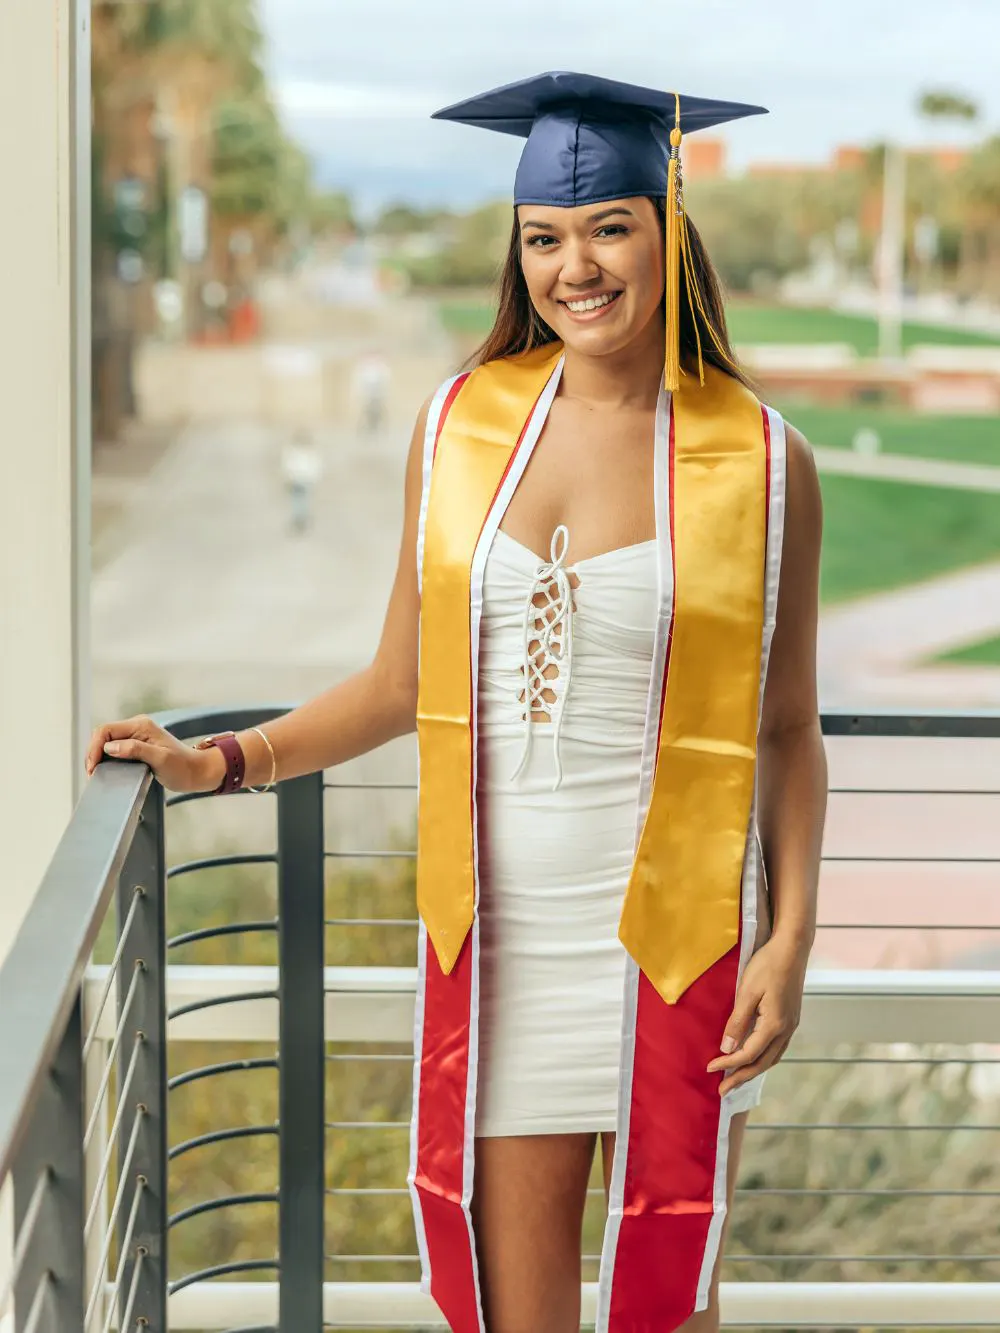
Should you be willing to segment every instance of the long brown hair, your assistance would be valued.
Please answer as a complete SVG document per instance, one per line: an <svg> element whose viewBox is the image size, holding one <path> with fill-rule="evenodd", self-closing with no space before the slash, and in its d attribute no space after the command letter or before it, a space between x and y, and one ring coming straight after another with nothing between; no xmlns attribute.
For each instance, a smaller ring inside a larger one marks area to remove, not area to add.
<svg viewBox="0 0 1000 1333"><path fill-rule="evenodd" d="M680 316L680 344L682 365L689 371L697 369L698 342L695 330L700 336L703 361L749 385L749 381L740 368L728 334L721 283L695 225L688 219L692 276L701 301L693 300L694 315L688 302L682 298ZM515 209L510 244L498 281L498 309L493 328L487 338L468 360L467 366L475 367L490 361L516 355L556 341L558 336L539 315L532 304L521 265L520 227ZM666 227L666 201L662 198L652 198L664 236ZM720 353L702 315L702 309L711 322L725 355Z"/></svg>

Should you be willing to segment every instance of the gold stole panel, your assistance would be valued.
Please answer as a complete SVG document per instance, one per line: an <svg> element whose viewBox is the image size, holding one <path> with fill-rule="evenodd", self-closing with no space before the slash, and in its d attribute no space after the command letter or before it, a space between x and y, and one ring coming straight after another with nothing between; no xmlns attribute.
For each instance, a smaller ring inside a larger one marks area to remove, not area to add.
<svg viewBox="0 0 1000 1333"><path fill-rule="evenodd" d="M704 386L688 375L673 397L672 547L675 576L671 639L659 744L650 801L622 914L620 935L624 945L666 1001L674 1003L695 979L738 941L742 868L753 794L762 642L766 525L766 450L761 407L746 387L708 366ZM418 905L443 972L452 971L473 922L475 898L474 869L471 574L476 548L522 434L563 349L555 344L519 358L488 363L473 372L459 391L441 430L433 471L424 538L417 721L420 761Z"/></svg>

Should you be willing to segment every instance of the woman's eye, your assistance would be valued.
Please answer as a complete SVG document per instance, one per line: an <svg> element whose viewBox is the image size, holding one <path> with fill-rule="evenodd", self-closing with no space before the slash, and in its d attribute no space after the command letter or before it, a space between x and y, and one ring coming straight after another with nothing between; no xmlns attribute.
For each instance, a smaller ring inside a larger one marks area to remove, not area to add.
<svg viewBox="0 0 1000 1333"><path fill-rule="evenodd" d="M527 239L527 244L529 247L542 248L549 248L545 245L541 244L545 242L554 241L553 237L542 234L540 235L535 235Z"/></svg>
<svg viewBox="0 0 1000 1333"><path fill-rule="evenodd" d="M598 234L615 235L621 235L629 233L627 227L622 224L609 224L600 228Z"/></svg>

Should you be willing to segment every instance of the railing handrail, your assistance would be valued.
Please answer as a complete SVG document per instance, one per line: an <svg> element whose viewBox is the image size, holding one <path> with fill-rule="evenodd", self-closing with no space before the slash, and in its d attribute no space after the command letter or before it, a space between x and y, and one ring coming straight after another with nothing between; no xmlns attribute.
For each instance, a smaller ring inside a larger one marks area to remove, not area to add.
<svg viewBox="0 0 1000 1333"><path fill-rule="evenodd" d="M945 710L924 709L916 713L903 709L881 709L875 713L858 711L842 707L824 707L821 712L823 734L827 736L865 736L878 737L1000 739L1000 709L986 709L973 713Z"/></svg>
<svg viewBox="0 0 1000 1333"><path fill-rule="evenodd" d="M101 765L86 786L0 970L0 1010L4 1035L0 1046L0 1181L6 1178L33 1107L60 1040L109 904L153 778L145 765Z"/></svg>
<svg viewBox="0 0 1000 1333"><path fill-rule="evenodd" d="M100 765L87 783L0 969L0 1020L4 1028L0 1045L0 1183L6 1178L65 1025L115 889L153 778L144 764L109 763ZM156 721L181 739L229 729L240 730L280 715L294 705L171 710L153 715Z"/></svg>

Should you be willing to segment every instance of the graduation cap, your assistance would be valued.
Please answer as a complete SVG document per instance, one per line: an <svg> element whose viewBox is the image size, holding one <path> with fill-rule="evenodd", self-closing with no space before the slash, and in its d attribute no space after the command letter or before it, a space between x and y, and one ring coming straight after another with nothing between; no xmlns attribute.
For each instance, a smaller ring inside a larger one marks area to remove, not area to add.
<svg viewBox="0 0 1000 1333"><path fill-rule="evenodd" d="M432 117L526 138L515 179L514 203L570 207L638 196L665 198L667 214L666 260L667 326L665 381L669 389L679 388L679 308L682 269L693 314L695 304L721 352L721 344L702 308L691 272L679 153L682 135L767 111L759 106L686 96L581 73L548 72L494 89L438 111Z"/></svg>

